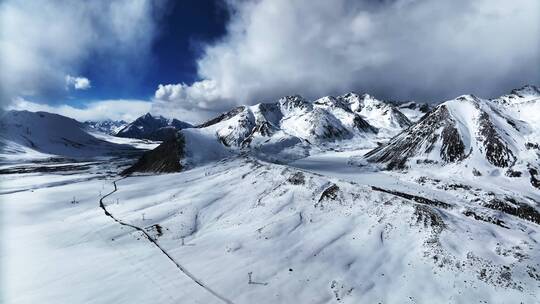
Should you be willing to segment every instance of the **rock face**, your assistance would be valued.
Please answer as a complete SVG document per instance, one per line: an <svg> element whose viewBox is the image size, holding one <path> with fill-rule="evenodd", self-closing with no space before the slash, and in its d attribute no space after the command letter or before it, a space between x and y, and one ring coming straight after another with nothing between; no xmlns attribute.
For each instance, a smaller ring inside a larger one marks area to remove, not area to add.
<svg viewBox="0 0 540 304"><path fill-rule="evenodd" d="M540 95L537 88L528 86L497 99L491 100L481 99L471 95L465 95L441 104L428 113L419 121L397 136L392 139L386 144L371 151L365 156L368 161L385 164L388 169L401 169L417 166L426 166L454 164L460 164L469 171L474 170L478 174L481 167L490 172L499 168L507 169L507 174L518 177L530 167L536 167L538 163L539 153L531 151L537 145L539 132L538 122L520 109L524 107L533 113L538 113L540 106L538 99Z"/></svg>
<svg viewBox="0 0 540 304"><path fill-rule="evenodd" d="M83 123L87 128L90 131L96 131L107 134L111 135L115 135L121 130L127 126L129 124L125 121L121 120L106 120L102 121L86 121Z"/></svg>
<svg viewBox="0 0 540 304"><path fill-rule="evenodd" d="M166 140L157 147L155 149L145 152L139 160L132 166L122 172L121 175L129 175L133 173L165 173L180 172L183 168L180 161L183 159L184 155L185 141L181 133L177 133L174 138L170 138Z"/></svg>
<svg viewBox="0 0 540 304"><path fill-rule="evenodd" d="M386 163L389 169L403 169L411 159L417 158L418 156L433 157L433 161L440 160L447 162L454 162L465 158L465 146L461 137L456 127L456 121L450 114L446 105L441 105L420 121L405 132L392 139L389 144L382 146L371 151L366 156L368 159L375 162ZM438 146L440 151L434 151Z"/></svg>
<svg viewBox="0 0 540 304"><path fill-rule="evenodd" d="M175 119L168 119L161 116L153 116L149 113L147 113L126 126L117 133L116 136L121 137L155 140L163 141L174 137L177 131L187 128L192 128L191 124Z"/></svg>

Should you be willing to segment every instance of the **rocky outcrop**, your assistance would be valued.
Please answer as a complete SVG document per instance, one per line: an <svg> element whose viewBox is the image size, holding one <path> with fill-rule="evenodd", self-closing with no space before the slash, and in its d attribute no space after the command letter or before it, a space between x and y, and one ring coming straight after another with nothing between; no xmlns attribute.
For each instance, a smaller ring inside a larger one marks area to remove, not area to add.
<svg viewBox="0 0 540 304"><path fill-rule="evenodd" d="M185 144L184 138L180 133L176 133L174 138L170 138L159 145L159 146L152 150L145 152L139 160L133 165L122 172L121 175L129 175L135 173L165 173L180 172L183 168L180 161L184 158Z"/></svg>

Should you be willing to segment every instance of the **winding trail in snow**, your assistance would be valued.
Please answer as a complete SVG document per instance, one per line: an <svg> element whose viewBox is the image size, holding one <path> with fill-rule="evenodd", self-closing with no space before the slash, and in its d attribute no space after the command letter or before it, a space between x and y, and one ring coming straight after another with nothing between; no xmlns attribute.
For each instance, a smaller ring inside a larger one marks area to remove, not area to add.
<svg viewBox="0 0 540 304"><path fill-rule="evenodd" d="M104 210L105 215L109 217L116 222L121 225L129 227L134 229L140 232L168 258L181 272L187 276L193 281L221 301L228 304L233 304L233 302L218 293L206 285L199 279L196 277L183 266L178 262L147 233L143 228L124 222L118 219L107 210L103 200L107 197L118 191L118 188L116 182L126 178L124 177L113 181L114 188L115 189L100 198L99 202L100 208Z"/></svg>

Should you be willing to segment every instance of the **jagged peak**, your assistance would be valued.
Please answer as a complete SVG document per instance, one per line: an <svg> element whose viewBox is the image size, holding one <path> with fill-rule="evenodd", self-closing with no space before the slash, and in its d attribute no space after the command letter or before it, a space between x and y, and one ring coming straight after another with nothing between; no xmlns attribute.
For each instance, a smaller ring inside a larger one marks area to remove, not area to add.
<svg viewBox="0 0 540 304"><path fill-rule="evenodd" d="M281 97L281 98L277 101L281 103L288 102L299 102L299 101L303 102L307 102L307 100L303 97L300 95L297 94L293 95L289 95Z"/></svg>
<svg viewBox="0 0 540 304"><path fill-rule="evenodd" d="M463 94L465 95L461 95L455 98L454 100L459 101L471 101L478 102L480 99L474 95L472 94ZM449 101L454 101L452 100L451 100Z"/></svg>
<svg viewBox="0 0 540 304"><path fill-rule="evenodd" d="M513 89L511 92L511 94L522 96L527 95L540 96L540 88L537 87L537 86L529 84L528 84L518 89Z"/></svg>

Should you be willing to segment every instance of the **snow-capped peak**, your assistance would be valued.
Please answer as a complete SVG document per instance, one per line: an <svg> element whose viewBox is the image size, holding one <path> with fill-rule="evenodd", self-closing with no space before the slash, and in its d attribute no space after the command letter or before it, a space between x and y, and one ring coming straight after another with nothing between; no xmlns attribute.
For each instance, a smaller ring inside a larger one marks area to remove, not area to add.
<svg viewBox="0 0 540 304"><path fill-rule="evenodd" d="M380 134L388 138L393 136L403 129L411 125L411 121L399 110L393 105L377 99L369 94L365 94L359 95L355 93L349 93L338 97L339 100L341 100L348 105L350 110L358 114L370 124L380 130Z"/></svg>
<svg viewBox="0 0 540 304"><path fill-rule="evenodd" d="M511 93L517 95L521 97L528 96L535 96L540 97L540 88L534 85L526 85L521 88L512 90Z"/></svg>
<svg viewBox="0 0 540 304"><path fill-rule="evenodd" d="M97 121L85 121L84 124L90 131L96 131L107 134L111 135L115 135L128 124L126 121L122 120L113 120L107 119L109 120Z"/></svg>
<svg viewBox="0 0 540 304"><path fill-rule="evenodd" d="M131 123L126 126L117 133L116 136L133 138L157 140L164 140L172 137L173 133L179 130L192 127L192 125L174 118L166 118L162 116L155 116L150 113L146 113Z"/></svg>
<svg viewBox="0 0 540 304"><path fill-rule="evenodd" d="M535 147L537 140L529 136L535 129L533 125L515 118L510 108L496 105L472 95L463 95L442 103L417 123L391 140L387 145L377 148L366 155L368 160L387 164L391 168L404 168L414 166L426 166L454 164L468 172L492 172L498 168L508 168L514 170L529 170L531 164L538 163L538 156L527 147Z"/></svg>

